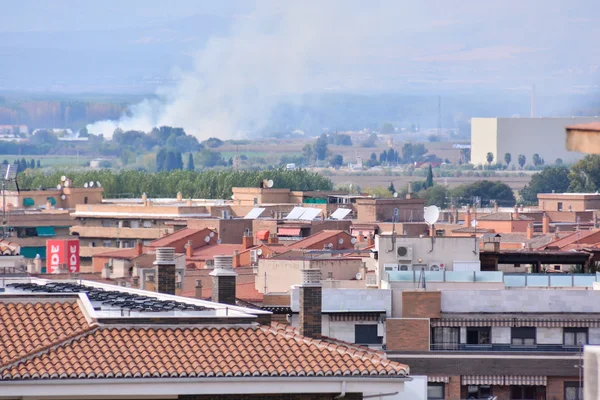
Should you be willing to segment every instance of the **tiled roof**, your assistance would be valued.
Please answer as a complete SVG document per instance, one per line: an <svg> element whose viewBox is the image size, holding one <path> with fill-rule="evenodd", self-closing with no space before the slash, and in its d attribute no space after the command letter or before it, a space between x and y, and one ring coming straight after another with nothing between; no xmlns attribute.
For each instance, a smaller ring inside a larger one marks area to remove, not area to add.
<svg viewBox="0 0 600 400"><path fill-rule="evenodd" d="M246 301L251 302L258 302L262 303L264 299L264 295L255 289L255 284L254 279L252 281L244 282L236 282L236 298ZM212 285L205 286L203 282L202 295L202 299L212 299ZM195 298L195 287L193 288L184 288L187 289L192 289L190 290L185 290L181 295L185 297Z"/></svg>
<svg viewBox="0 0 600 400"><path fill-rule="evenodd" d="M485 215L479 216L478 215L477 220L484 221L496 221L517 220L534 220L533 218L520 214L516 215L510 212L496 212Z"/></svg>
<svg viewBox="0 0 600 400"><path fill-rule="evenodd" d="M305 249L340 234L346 233L342 230L324 230L310 236L306 238L289 245L288 247L294 249Z"/></svg>
<svg viewBox="0 0 600 400"><path fill-rule="evenodd" d="M596 229L595 230L585 231L577 231L570 234L547 244L545 248L556 248L561 249L569 245L577 244L581 244L592 245L600 242L600 230Z"/></svg>
<svg viewBox="0 0 600 400"><path fill-rule="evenodd" d="M192 254L192 257L187 259L193 260L197 260L199 261L212 259L215 255L233 255L234 250L240 251L244 250L244 244L214 244L210 245L204 246L194 250Z"/></svg>
<svg viewBox="0 0 600 400"><path fill-rule="evenodd" d="M5 255L15 255L19 254L20 250L20 246L19 244L0 239L0 256Z"/></svg>
<svg viewBox="0 0 600 400"><path fill-rule="evenodd" d="M263 326L223 328L209 327L154 328L102 328L6 368L0 372L2 380L58 379L65 378L75 379L169 377L183 378L189 377L326 376L405 376L409 371L406 365L387 360L383 354L352 345L341 344L326 340L316 340L297 335L296 331Z"/></svg>
<svg viewBox="0 0 600 400"><path fill-rule="evenodd" d="M171 246L173 242L193 236L205 230L208 232L209 231L207 228L203 229L199 229L185 228L186 229L181 229L172 233L162 237L154 240L150 243L149 247L162 247Z"/></svg>
<svg viewBox="0 0 600 400"><path fill-rule="evenodd" d="M0 367L81 334L93 328L87 322L77 303L73 302L19 303L0 303Z"/></svg>
<svg viewBox="0 0 600 400"><path fill-rule="evenodd" d="M138 250L135 246L131 248L119 249L95 254L94 257L105 257L123 259L130 260L138 256Z"/></svg>

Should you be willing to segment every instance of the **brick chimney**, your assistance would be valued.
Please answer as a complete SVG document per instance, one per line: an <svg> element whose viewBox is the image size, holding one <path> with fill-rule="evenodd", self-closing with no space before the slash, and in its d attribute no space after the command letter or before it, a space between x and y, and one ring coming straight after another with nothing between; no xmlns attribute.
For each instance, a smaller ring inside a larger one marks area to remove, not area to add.
<svg viewBox="0 0 600 400"><path fill-rule="evenodd" d="M234 250L233 255L233 259L232 264L233 268L237 268L240 267L241 263L239 251L238 250Z"/></svg>
<svg viewBox="0 0 600 400"><path fill-rule="evenodd" d="M157 278L157 290L159 293L175 295L176 286L175 252L175 249L171 247L156 248L156 259L153 264L155 265Z"/></svg>
<svg viewBox="0 0 600 400"><path fill-rule="evenodd" d="M519 211L518 206L515 206L513 212L512 219L517 220L519 220Z"/></svg>
<svg viewBox="0 0 600 400"><path fill-rule="evenodd" d="M370 232L367 238L367 246L374 246L375 242L374 237L375 236L371 233Z"/></svg>
<svg viewBox="0 0 600 400"><path fill-rule="evenodd" d="M550 228L549 223L550 225L550 220L547 214L545 212L542 217L542 231L545 235L546 234L550 233Z"/></svg>
<svg viewBox="0 0 600 400"><path fill-rule="evenodd" d="M179 202L183 201L183 196L181 192L177 192L176 197L177 201Z"/></svg>
<svg viewBox="0 0 600 400"><path fill-rule="evenodd" d="M190 240L189 239L186 245L185 244L186 254L186 258L191 258L193 253L193 242Z"/></svg>
<svg viewBox="0 0 600 400"><path fill-rule="evenodd" d="M147 194L144 192L141 197L142 203L145 207L147 205L148 197L147 199Z"/></svg>
<svg viewBox="0 0 600 400"><path fill-rule="evenodd" d="M188 207L192 207L193 205L192 199L190 198L189 197L186 201L186 206Z"/></svg>
<svg viewBox="0 0 600 400"><path fill-rule="evenodd" d="M534 227L532 223L531 223L527 225L527 230L526 235L528 240L529 240L533 239L534 235Z"/></svg>
<svg viewBox="0 0 600 400"><path fill-rule="evenodd" d="M225 304L235 305L236 300L236 278L237 274L233 271L233 257L231 256L220 255L214 257L214 269L210 274L212 277L212 301L215 302Z"/></svg>
<svg viewBox="0 0 600 400"><path fill-rule="evenodd" d="M246 249L248 249L254 246L254 242L252 234L252 232L246 231L242 239L243 248Z"/></svg>
<svg viewBox="0 0 600 400"><path fill-rule="evenodd" d="M471 215L471 211L469 206L467 206L467 209L464 215L464 226L468 228L469 227L471 226L472 217Z"/></svg>
<svg viewBox="0 0 600 400"><path fill-rule="evenodd" d="M52 208L52 204L50 200L48 199L47 198L45 205L45 209L46 211L50 211Z"/></svg>
<svg viewBox="0 0 600 400"><path fill-rule="evenodd" d="M202 280L196 280L195 293L195 298L200 299L202 299Z"/></svg>
<svg viewBox="0 0 600 400"><path fill-rule="evenodd" d="M271 233L268 238L268 244L278 244L279 242L279 241L278 237L276 233Z"/></svg>
<svg viewBox="0 0 600 400"><path fill-rule="evenodd" d="M302 277L303 281L299 288L299 329L301 335L313 338L319 338L322 334L322 323L321 319L322 305L322 287L320 282L321 278L321 273L320 269L302 269Z"/></svg>
<svg viewBox="0 0 600 400"><path fill-rule="evenodd" d="M143 242L141 240L137 240L136 243L136 252L137 256L139 256L143 254Z"/></svg>
<svg viewBox="0 0 600 400"><path fill-rule="evenodd" d="M496 200L494 203L494 208L493 206L494 213L497 213L499 210L498 202Z"/></svg>

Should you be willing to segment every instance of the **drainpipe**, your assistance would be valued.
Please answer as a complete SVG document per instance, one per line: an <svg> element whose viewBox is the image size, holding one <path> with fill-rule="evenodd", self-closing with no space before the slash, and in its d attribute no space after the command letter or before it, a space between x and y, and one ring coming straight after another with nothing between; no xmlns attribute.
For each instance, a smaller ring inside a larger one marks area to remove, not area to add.
<svg viewBox="0 0 600 400"><path fill-rule="evenodd" d="M346 381L342 381L341 389L341 393L333 398L336 399L340 399L345 398L346 394L346 385L347 385Z"/></svg>

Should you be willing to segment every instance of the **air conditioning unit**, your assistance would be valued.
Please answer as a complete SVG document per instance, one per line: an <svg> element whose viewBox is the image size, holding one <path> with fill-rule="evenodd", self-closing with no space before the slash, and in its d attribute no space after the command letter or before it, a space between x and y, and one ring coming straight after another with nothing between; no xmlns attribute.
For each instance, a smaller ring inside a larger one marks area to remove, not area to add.
<svg viewBox="0 0 600 400"><path fill-rule="evenodd" d="M445 269L445 264L441 262L430 262L429 265L429 271L444 271Z"/></svg>
<svg viewBox="0 0 600 400"><path fill-rule="evenodd" d="M412 245L403 244L399 244L396 249L396 253L398 261L399 260L412 261L413 257L413 250Z"/></svg>
<svg viewBox="0 0 600 400"><path fill-rule="evenodd" d="M398 270L401 271L412 271L413 269L413 268L412 264L399 264Z"/></svg>
<svg viewBox="0 0 600 400"><path fill-rule="evenodd" d="M398 271L399 269L399 268L398 264L384 264L384 271L387 272Z"/></svg>

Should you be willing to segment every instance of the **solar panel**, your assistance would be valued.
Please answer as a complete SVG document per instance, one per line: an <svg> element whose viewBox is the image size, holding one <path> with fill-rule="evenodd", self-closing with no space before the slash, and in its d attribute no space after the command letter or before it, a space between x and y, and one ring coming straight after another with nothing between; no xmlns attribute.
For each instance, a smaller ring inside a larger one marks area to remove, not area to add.
<svg viewBox="0 0 600 400"><path fill-rule="evenodd" d="M0 182L4 182L4 186L7 191L18 191L17 176L18 166L13 164L0 164Z"/></svg>
<svg viewBox="0 0 600 400"><path fill-rule="evenodd" d="M304 213L300 216L299 220L311 221L315 219L322 211L321 209L315 208L307 208Z"/></svg>
<svg viewBox="0 0 600 400"><path fill-rule="evenodd" d="M254 208L249 212L248 212L244 219L255 219L257 218L264 212L265 208Z"/></svg>
<svg viewBox="0 0 600 400"><path fill-rule="evenodd" d="M330 217L333 219L340 220L344 219L351 211L351 209L339 208L333 213L332 213Z"/></svg>
<svg viewBox="0 0 600 400"><path fill-rule="evenodd" d="M285 218L286 219L293 219L295 220L300 219L300 218L305 211L306 209L302 207L294 207L288 214Z"/></svg>

